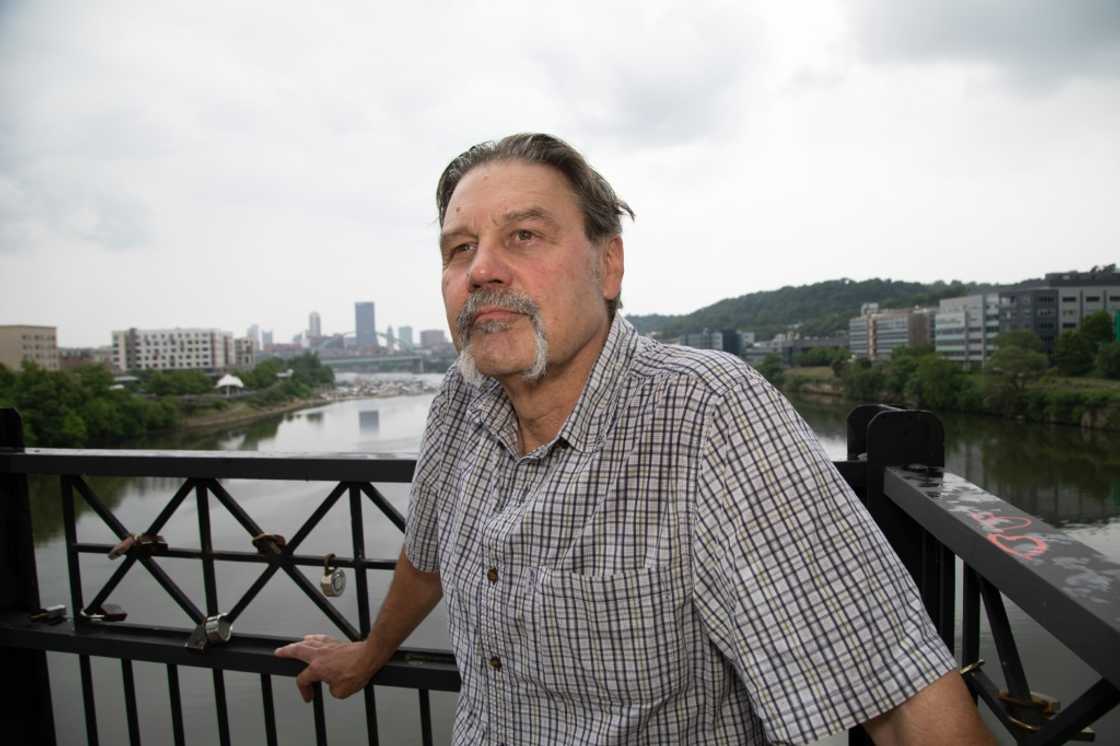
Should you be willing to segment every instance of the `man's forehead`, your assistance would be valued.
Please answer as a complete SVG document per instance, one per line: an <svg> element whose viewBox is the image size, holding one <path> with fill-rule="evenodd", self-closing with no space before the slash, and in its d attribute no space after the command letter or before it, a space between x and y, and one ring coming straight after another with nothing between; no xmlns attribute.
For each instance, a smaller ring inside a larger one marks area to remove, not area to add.
<svg viewBox="0 0 1120 746"><path fill-rule="evenodd" d="M561 172L548 165L519 161L501 161L479 165L464 175L451 195L445 220L450 221L452 217L468 212L484 211L488 220L499 220L525 213L524 217L538 217L543 213L557 219L562 213L579 209L578 198L567 179Z"/></svg>

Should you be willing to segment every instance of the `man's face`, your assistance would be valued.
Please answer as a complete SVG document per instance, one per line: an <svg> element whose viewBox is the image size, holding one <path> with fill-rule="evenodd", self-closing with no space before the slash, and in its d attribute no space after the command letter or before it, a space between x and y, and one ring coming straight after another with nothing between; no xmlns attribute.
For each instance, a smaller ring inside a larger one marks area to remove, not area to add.
<svg viewBox="0 0 1120 746"><path fill-rule="evenodd" d="M457 348L484 374L501 380L521 374L538 379L548 369L559 370L582 353L597 336L606 332L607 314L604 299L618 296L622 274L622 243L618 236L595 246L586 238L580 206L565 177L551 167L519 161L499 161L476 167L461 179L448 203L440 243L443 266L442 290L449 324Z"/></svg>

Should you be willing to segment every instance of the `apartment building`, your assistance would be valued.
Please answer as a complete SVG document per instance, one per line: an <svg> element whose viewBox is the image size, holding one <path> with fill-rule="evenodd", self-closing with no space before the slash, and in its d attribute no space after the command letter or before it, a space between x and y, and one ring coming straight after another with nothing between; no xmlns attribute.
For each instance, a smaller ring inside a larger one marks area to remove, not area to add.
<svg viewBox="0 0 1120 746"><path fill-rule="evenodd" d="M0 364L12 370L19 370L24 360L28 360L47 370L60 370L60 357L57 342L57 328L53 326L21 325L0 325Z"/></svg>
<svg viewBox="0 0 1120 746"><path fill-rule="evenodd" d="M120 371L141 370L193 370L216 371L237 366L237 358L233 333L216 329L197 328L145 329L132 328L112 332L113 367ZM245 337L246 347L251 347L252 342Z"/></svg>
<svg viewBox="0 0 1120 746"><path fill-rule="evenodd" d="M967 366L982 365L994 351L996 338L1000 331L1000 294L990 293L957 297L941 300L934 321L934 350L941 356Z"/></svg>

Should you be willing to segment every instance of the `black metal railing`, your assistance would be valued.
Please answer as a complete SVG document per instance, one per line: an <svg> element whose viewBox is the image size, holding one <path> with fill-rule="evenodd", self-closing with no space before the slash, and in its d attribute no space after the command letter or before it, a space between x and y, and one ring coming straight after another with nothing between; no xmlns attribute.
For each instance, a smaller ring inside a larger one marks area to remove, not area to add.
<svg viewBox="0 0 1120 746"><path fill-rule="evenodd" d="M366 558L362 503L371 503L390 524L403 533L405 520L374 484L410 482L415 465L411 459L369 457L358 454L331 455L23 449L20 419L13 410L0 410L0 549L4 562L0 584L0 647L14 664L8 670L20 682L16 696L0 703L5 742L47 744L56 743L45 655L46 650L78 655L86 734L89 744L100 743L91 656L120 659L129 743L141 743L133 661L147 661L166 665L173 743L185 743L178 667L211 668L219 744L231 743L224 671L259 674L267 743L278 743L271 676L297 676L304 664L274 657L273 649L291 640L241 631L224 641L222 631L237 620L274 575L283 572L349 640L363 639L371 627L367 571L394 569L396 558ZM61 610L41 610L32 540L27 477L33 474L58 476L62 509L72 614L55 625ZM374 684L417 689L422 743L432 744L430 691L458 691L460 681L453 658L448 651L401 649L363 690L367 743L379 742ZM308 480L335 484L290 539L264 531L222 484L223 479ZM298 568L323 566L324 557L298 553L301 544L335 504L345 498L349 504L352 556L334 556L330 565L355 571L358 616L355 625ZM126 527L85 478L102 476L170 477L183 480L155 519L145 527ZM114 620L121 615L107 603L123 579L137 567L144 568L188 619L186 628L157 627ZM263 571L231 608L219 609L216 561L259 564ZM168 546L158 534L192 494L197 508L199 549ZM256 551L234 551L213 546L210 513L211 500L223 506L246 533ZM83 594L80 555L117 553L123 561L87 603ZM159 562L164 558L197 560L202 564L203 586L202 607L172 579ZM79 497L118 538L115 544L79 542L76 533L75 505ZM315 685L312 711L317 744L328 742L321 686Z"/></svg>
<svg viewBox="0 0 1120 746"><path fill-rule="evenodd" d="M166 664L173 743L185 743L178 667L211 668L220 743L230 742L223 671L258 673L268 744L277 743L271 677L297 675L303 664L274 657L272 650L287 640L240 631L225 644L206 647L202 654L185 646L192 634L201 641L219 613L214 562L259 563L263 573L222 617L234 622L273 575L283 571L349 639L359 639L370 631L367 571L392 569L395 560L366 558L361 506L371 502L391 524L403 530L404 520L374 484L411 480L412 460L336 455L24 449L18 414L0 409L0 642L11 674L25 684L0 702L5 732L14 742L55 743L45 650L78 654L88 741L98 743L91 655L119 659L130 741L140 743L132 661ZM1033 746L1091 739L1087 726L1120 703L1120 565L959 477L944 472L944 435L939 421L930 414L875 405L855 408L848 419L848 459L835 464L863 501L917 583L925 606L948 647L955 648L958 562L962 567L960 656L963 674L973 696L987 705L1018 743ZM39 606L27 484L32 473L58 476L64 516L73 619L54 625L29 620ZM1100 679L1065 710L1031 691L1004 606L1005 595L1097 672ZM330 481L335 484L292 538L285 542L265 533L221 483L231 479ZM353 553L334 562L355 571L358 599L356 627L297 568L322 565L322 557L297 553L300 544L335 502L349 501ZM401 650L363 691L368 743L378 743L373 684L417 689L423 744L432 743L430 691L458 691L459 677L448 651ZM170 477L183 480L157 518L139 532L121 523L84 478L92 476ZM106 605L118 583L137 565L146 569L190 621L187 628L156 627L105 621L111 614ZM200 549L173 548L156 540L159 531L193 492L197 506ZM225 507L255 543L256 553L217 549L211 542L209 506L212 499ZM88 603L83 598L78 558L85 553L103 553L120 550L124 561ZM204 575L203 611L159 566L161 557L200 560ZM105 523L125 545L79 542L75 534L75 502L80 497ZM985 608L1007 689L1000 691L979 660L981 606ZM322 693L316 686L313 713L317 742L327 742ZM852 730L849 743L867 743L862 729Z"/></svg>
<svg viewBox="0 0 1120 746"><path fill-rule="evenodd" d="M950 650L955 647L957 562L961 564L962 584L960 615L962 674L974 698L983 701L1018 744L1037 746L1095 739L1089 726L1120 703L1120 591L1120 565L1060 531L956 475L945 472L944 433L940 420L928 412L900 410L882 405L866 405L854 409L848 418L848 460L836 464L854 487L915 580L928 613ZM1100 678L1068 706L1060 710L1056 702L1031 690L1004 604L1005 596L1091 667ZM980 654L981 605L985 610L1006 688L1001 690L984 670ZM860 729L850 734L850 744L868 743Z"/></svg>

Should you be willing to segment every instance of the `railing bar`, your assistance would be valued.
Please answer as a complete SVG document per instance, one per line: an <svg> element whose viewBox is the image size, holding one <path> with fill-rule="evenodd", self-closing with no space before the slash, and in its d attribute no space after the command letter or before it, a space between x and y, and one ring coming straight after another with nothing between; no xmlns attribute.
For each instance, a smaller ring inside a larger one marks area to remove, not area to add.
<svg viewBox="0 0 1120 746"><path fill-rule="evenodd" d="M369 746L379 746L379 739L374 686L371 682L363 688L363 694L366 716L367 734L367 738Z"/></svg>
<svg viewBox="0 0 1120 746"><path fill-rule="evenodd" d="M262 529L258 526L241 506L225 489L216 479L208 479L207 484L215 496L252 537L263 533Z"/></svg>
<svg viewBox="0 0 1120 746"><path fill-rule="evenodd" d="M979 658L980 618L980 593L978 579L975 571L965 563L963 568L962 615L962 663L968 665L976 662Z"/></svg>
<svg viewBox="0 0 1120 746"><path fill-rule="evenodd" d="M297 546L302 542L334 504L347 487L346 483L339 483L332 490L316 510L311 515L304 524L288 542L285 550L291 554Z"/></svg>
<svg viewBox="0 0 1120 746"><path fill-rule="evenodd" d="M370 613L366 569L359 564L365 559L365 546L361 496L360 488L356 485L350 484L349 491L353 552L354 562L357 566L355 570L360 633L363 639L370 633Z"/></svg>
<svg viewBox="0 0 1120 746"><path fill-rule="evenodd" d="M230 746L229 720L224 677L224 671L220 669L214 669L212 672L215 695L215 700L220 746Z"/></svg>
<svg viewBox="0 0 1120 746"><path fill-rule="evenodd" d="M88 609L97 609L105 602L136 561L135 557L127 556L124 561L114 572L110 578L89 604Z"/></svg>
<svg viewBox="0 0 1120 746"><path fill-rule="evenodd" d="M158 533L172 516L182 502L190 492L194 483L194 479L187 479L177 490L168 503L152 523L146 533L153 534Z"/></svg>
<svg viewBox="0 0 1120 746"><path fill-rule="evenodd" d="M255 552L244 552L225 550L214 550L210 554L215 560L255 564L270 564L279 560L282 564L321 567L323 562L322 556L300 554L296 555L283 554L277 555L265 555ZM344 556L335 556L334 565L351 569L360 565L373 570L395 570L397 560L388 558L375 560L365 559L360 561ZM200 550L192 549L168 548L160 550L158 557L177 559L200 559L205 555ZM106 555L114 546L109 544L88 543L78 542L74 547L78 553Z"/></svg>
<svg viewBox="0 0 1120 746"><path fill-rule="evenodd" d="M80 476L72 476L73 483L87 503L102 519L119 538L123 539L128 536L130 532L102 502Z"/></svg>
<svg viewBox="0 0 1120 746"><path fill-rule="evenodd" d="M352 641L360 640L360 634L323 595L320 589L316 587L300 572L295 568L284 567L283 569L292 579L332 622Z"/></svg>
<svg viewBox="0 0 1120 746"><path fill-rule="evenodd" d="M180 688L177 666L170 663L167 668L172 726L172 732L175 746L185 746L185 739Z"/></svg>
<svg viewBox="0 0 1120 746"><path fill-rule="evenodd" d="M314 720L317 746L326 746L327 742L322 687L320 683L315 683L313 687L313 700Z"/></svg>
<svg viewBox="0 0 1120 746"><path fill-rule="evenodd" d="M79 612L83 607L79 556L74 548L77 542L76 537L75 509L72 477L64 475L61 479L61 497L64 525L72 611L76 624L80 619Z"/></svg>
<svg viewBox="0 0 1120 746"><path fill-rule="evenodd" d="M429 693L428 689L418 689L419 696L420 714L422 733L422 742L423 746L432 746L433 742L432 737L431 712Z"/></svg>
<svg viewBox="0 0 1120 746"><path fill-rule="evenodd" d="M387 499L370 483L361 483L360 488L374 503L389 520L403 533L405 529L406 520Z"/></svg>
<svg viewBox="0 0 1120 746"><path fill-rule="evenodd" d="M98 746L99 742L94 694L90 661L88 655L79 655L80 675L82 686L83 702L88 746Z"/></svg>
<svg viewBox="0 0 1120 746"><path fill-rule="evenodd" d="M207 615L212 616L218 613L218 604L212 547L211 527L209 507L208 490L204 483L198 482L195 487L202 559Z"/></svg>
<svg viewBox="0 0 1120 746"><path fill-rule="evenodd" d="M1047 722L1038 733L1031 734L1021 742L1024 746L1039 746L1063 743L1075 736L1081 729L1095 721L1107 713L1120 702L1120 690L1106 679L1102 678L1076 700Z"/></svg>
<svg viewBox="0 0 1120 746"><path fill-rule="evenodd" d="M273 695L270 675L266 674L260 674L261 683L263 707L264 709L264 720L267 746L277 746L277 736Z"/></svg>
<svg viewBox="0 0 1120 746"><path fill-rule="evenodd" d="M351 483L349 491L353 552L356 567L355 571L360 632L363 639L369 636L370 629L370 612L366 569L361 563L365 558L364 525L362 511L362 494L359 486ZM379 742L373 686L366 686L363 690L368 742L371 746L376 746Z"/></svg>
<svg viewBox="0 0 1120 746"><path fill-rule="evenodd" d="M121 662L123 685L125 696L125 703L130 745L135 746L140 746L140 736L132 661L122 657Z"/></svg>
<svg viewBox="0 0 1120 746"><path fill-rule="evenodd" d="M939 588L940 594L939 608L941 612L939 623L943 640L951 652L955 653L956 571L956 555L950 550L934 538L932 534L926 534L937 543L937 550L939 557L938 568L940 576Z"/></svg>
<svg viewBox="0 0 1120 746"><path fill-rule="evenodd" d="M1030 701L1030 691L1000 591L985 579L980 577L980 588L987 614L992 635L996 646L1008 691L1011 696L1022 701Z"/></svg>
<svg viewBox="0 0 1120 746"><path fill-rule="evenodd" d="M274 564L264 570L261 574L246 591L241 598L226 615L229 622L233 624L239 616L255 597L263 588L276 572L280 568L280 564Z"/></svg>

